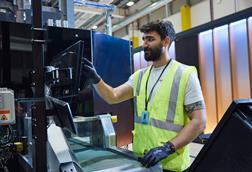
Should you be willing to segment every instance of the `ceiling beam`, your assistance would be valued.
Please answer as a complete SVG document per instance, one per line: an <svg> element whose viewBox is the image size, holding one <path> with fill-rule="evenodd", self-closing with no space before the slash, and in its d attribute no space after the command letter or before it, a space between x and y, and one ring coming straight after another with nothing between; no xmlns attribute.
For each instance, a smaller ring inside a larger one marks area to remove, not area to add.
<svg viewBox="0 0 252 172"><path fill-rule="evenodd" d="M172 1L173 0L160 0L148 6L142 10L126 18L122 21L116 24L112 27L112 30L113 32L118 30L122 28L142 17L149 14L154 11L158 9Z"/></svg>
<svg viewBox="0 0 252 172"><path fill-rule="evenodd" d="M74 11L76 12L87 13L97 15L103 15L106 10L97 8L86 7L84 6L75 5L74 7ZM125 16L114 13L112 13L112 17L121 19L125 18Z"/></svg>

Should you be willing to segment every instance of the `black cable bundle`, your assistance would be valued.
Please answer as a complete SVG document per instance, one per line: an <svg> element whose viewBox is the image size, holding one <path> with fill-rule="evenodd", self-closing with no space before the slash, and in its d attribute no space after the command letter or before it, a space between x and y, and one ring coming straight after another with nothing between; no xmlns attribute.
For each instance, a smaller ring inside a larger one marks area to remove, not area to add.
<svg viewBox="0 0 252 172"><path fill-rule="evenodd" d="M13 145L14 139L14 133L12 128L11 125L2 125L4 126L0 126L0 172L9 172L9 171L6 165L8 160L13 157L13 149L14 143Z"/></svg>
<svg viewBox="0 0 252 172"><path fill-rule="evenodd" d="M14 141L14 137L13 130L11 126L12 125L3 125L5 126L0 126L0 148L3 147L4 147L8 144Z"/></svg>

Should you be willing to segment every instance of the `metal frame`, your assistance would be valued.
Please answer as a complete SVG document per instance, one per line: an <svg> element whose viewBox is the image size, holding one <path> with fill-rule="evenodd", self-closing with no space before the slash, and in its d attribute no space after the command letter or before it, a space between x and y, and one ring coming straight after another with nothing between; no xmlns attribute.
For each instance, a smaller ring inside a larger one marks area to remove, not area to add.
<svg viewBox="0 0 252 172"><path fill-rule="evenodd" d="M11 78L11 74L9 68L10 70L11 64L11 58L3 58L6 57L10 57L10 38L9 23L7 22L3 22L1 27L2 27L1 29L5 31L5 34L2 34L2 44L3 56L1 57L0 58L1 65L0 65L2 69L2 74L0 70L0 75L2 75L2 80L3 86L5 86L7 87L10 82Z"/></svg>
<svg viewBox="0 0 252 172"><path fill-rule="evenodd" d="M42 24L42 4L41 0L32 0L33 22L33 27L31 28L32 32L32 48L33 60L34 68L32 72L32 85L34 88L34 98L44 98L44 45L45 41L44 34L44 30ZM46 147L47 139L46 120L45 105L44 101L34 102L34 104L32 107L32 124L33 146L33 171L38 172L43 172L47 171L47 151Z"/></svg>

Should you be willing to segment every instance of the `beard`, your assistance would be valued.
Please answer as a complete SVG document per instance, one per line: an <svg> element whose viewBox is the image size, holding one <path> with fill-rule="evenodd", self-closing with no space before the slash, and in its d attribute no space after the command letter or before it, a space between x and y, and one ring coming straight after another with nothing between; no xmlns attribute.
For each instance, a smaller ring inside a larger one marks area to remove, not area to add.
<svg viewBox="0 0 252 172"><path fill-rule="evenodd" d="M160 59L162 54L163 48L162 44L161 43L157 46L152 48L144 48L144 52L145 56L144 57L146 61L156 61Z"/></svg>

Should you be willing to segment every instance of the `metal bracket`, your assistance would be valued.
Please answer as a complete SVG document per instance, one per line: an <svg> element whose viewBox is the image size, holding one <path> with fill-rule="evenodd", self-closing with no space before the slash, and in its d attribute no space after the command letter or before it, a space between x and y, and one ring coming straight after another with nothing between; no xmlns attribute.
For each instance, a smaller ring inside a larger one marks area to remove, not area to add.
<svg viewBox="0 0 252 172"><path fill-rule="evenodd" d="M34 37L38 39L32 39L31 41L32 43L36 43L45 44L46 42L46 38L45 40L47 33L47 29L43 28L39 28L31 27L32 34L32 38L34 38Z"/></svg>

